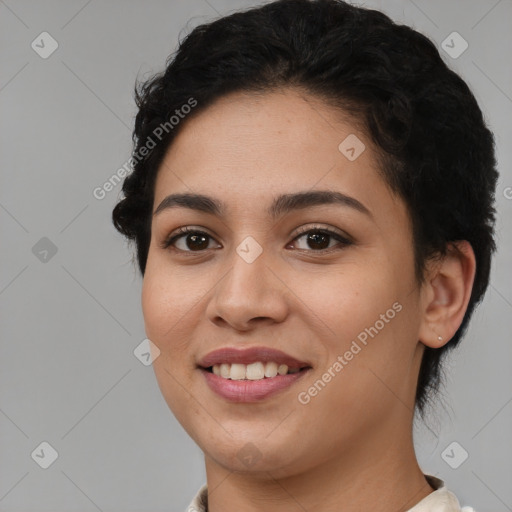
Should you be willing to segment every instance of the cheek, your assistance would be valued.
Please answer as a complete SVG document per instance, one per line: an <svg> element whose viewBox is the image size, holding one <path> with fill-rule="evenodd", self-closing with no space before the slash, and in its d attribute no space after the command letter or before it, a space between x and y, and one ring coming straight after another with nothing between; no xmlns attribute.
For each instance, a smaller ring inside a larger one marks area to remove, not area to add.
<svg viewBox="0 0 512 512"><path fill-rule="evenodd" d="M183 270L166 262L164 256L151 257L150 252L142 287L142 308L147 334L155 336L155 341L164 342L176 337L176 332L179 332L183 325L193 320L194 316L194 308L200 307L201 300L208 288L201 277L190 279L190 269L186 276Z"/></svg>
<svg viewBox="0 0 512 512"><path fill-rule="evenodd" d="M395 266L383 264L354 266L351 271L336 273L321 286L309 289L305 285L303 289L303 299L317 314L322 321L319 326L326 335L320 335L316 338L323 344L327 358L321 361L325 371L339 361L338 356L342 356L343 371L338 364L334 372L338 375L344 374L348 378L342 386L348 386L347 390L357 386L370 387L376 382L375 373L386 381L397 382L409 371L408 365L416 346L416 333L418 326L418 305L416 300L417 294L411 293L414 288L413 273L404 268L401 279L396 278ZM354 393L358 394L357 389L352 389Z"/></svg>
<svg viewBox="0 0 512 512"><path fill-rule="evenodd" d="M182 367L182 362L185 357L188 337L186 333L190 331L190 323L193 317L193 305L197 300L194 294L189 291L184 290L182 285L170 276L168 272L160 271L153 265L148 265L143 281L141 301L146 335L160 349L160 356L157 360L160 364L164 363L168 367L174 370Z"/></svg>
<svg viewBox="0 0 512 512"><path fill-rule="evenodd" d="M193 318L193 306L197 299L170 275L169 271L164 267L155 265L155 261L148 260L143 282L141 299L146 335L158 348L160 352L158 357L154 360L152 365L161 392L169 407L177 417L185 417L187 411L191 404L183 390L190 388L190 367L189 340Z"/></svg>
<svg viewBox="0 0 512 512"><path fill-rule="evenodd" d="M338 272L331 272L320 281L312 281L309 286L303 285L301 294L304 299L318 314L329 329L331 339L337 339L341 342L352 339L379 320L381 314L385 314L397 300L400 293L396 284L390 277L390 269L380 265L373 265L378 271L373 270L372 266L361 264L346 268ZM395 312L391 310L390 317Z"/></svg>

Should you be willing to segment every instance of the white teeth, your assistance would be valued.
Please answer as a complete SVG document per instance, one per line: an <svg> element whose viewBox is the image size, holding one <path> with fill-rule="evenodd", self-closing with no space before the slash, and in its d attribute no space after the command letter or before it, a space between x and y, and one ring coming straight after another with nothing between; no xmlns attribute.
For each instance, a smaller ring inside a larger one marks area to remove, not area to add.
<svg viewBox="0 0 512 512"><path fill-rule="evenodd" d="M264 378L265 370L263 363L259 362L257 362L247 365L246 370L246 376L248 380L259 380Z"/></svg>
<svg viewBox="0 0 512 512"><path fill-rule="evenodd" d="M285 375L288 371L288 366L284 364L280 364L278 368L278 373L281 375Z"/></svg>
<svg viewBox="0 0 512 512"><path fill-rule="evenodd" d="M224 363L220 365L220 373L221 377L226 378L230 378L230 369L231 365L226 363Z"/></svg>
<svg viewBox="0 0 512 512"><path fill-rule="evenodd" d="M265 377L270 378L275 377L277 374L278 367L277 363L273 362L268 362L265 366L265 374L264 372Z"/></svg>
<svg viewBox="0 0 512 512"><path fill-rule="evenodd" d="M269 362L265 363L261 362L255 362L248 365L236 363L233 364L225 363L213 365L212 369L214 374L226 379L239 380L260 380L264 378L272 378L278 375L285 375L288 373L296 373L301 370L298 368L291 368L289 369L287 365L283 364L278 365L276 362Z"/></svg>
<svg viewBox="0 0 512 512"><path fill-rule="evenodd" d="M246 377L246 365L242 364L231 364L230 377L233 380L244 380Z"/></svg>

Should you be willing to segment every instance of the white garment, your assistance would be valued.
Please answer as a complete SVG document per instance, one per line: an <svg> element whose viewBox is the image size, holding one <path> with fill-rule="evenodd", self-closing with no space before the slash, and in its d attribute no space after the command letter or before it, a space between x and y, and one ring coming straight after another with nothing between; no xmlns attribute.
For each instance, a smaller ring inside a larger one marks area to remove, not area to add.
<svg viewBox="0 0 512 512"><path fill-rule="evenodd" d="M406 512L475 512L473 508L466 506L461 508L457 497L450 491L446 487L443 481L430 475L425 475L426 479L435 491L424 498L413 507ZM186 512L208 512L207 484L204 484L199 490L187 509Z"/></svg>

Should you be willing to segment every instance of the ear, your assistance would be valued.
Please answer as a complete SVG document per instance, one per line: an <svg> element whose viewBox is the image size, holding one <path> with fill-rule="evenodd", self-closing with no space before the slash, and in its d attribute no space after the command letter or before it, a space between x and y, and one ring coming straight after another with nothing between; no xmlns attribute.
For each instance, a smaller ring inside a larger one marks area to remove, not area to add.
<svg viewBox="0 0 512 512"><path fill-rule="evenodd" d="M462 323L471 295L476 269L476 264L474 252L469 242L465 241L457 241L449 244L446 255L439 260L432 261L428 264L427 273L422 289L423 315L419 333L419 339L423 344L432 348L438 348L446 344L453 336Z"/></svg>

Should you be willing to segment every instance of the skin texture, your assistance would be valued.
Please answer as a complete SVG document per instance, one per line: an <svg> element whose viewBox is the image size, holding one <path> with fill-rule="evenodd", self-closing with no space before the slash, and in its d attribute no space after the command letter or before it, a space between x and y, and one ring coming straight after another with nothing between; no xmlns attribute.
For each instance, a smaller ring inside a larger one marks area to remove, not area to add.
<svg viewBox="0 0 512 512"><path fill-rule="evenodd" d="M351 121L317 99L297 90L285 89L261 95L236 93L224 97L199 114L186 120L160 168L155 187L154 211L167 195L177 193L202 193L225 203L225 215L218 216L181 207L166 209L153 216L151 242L143 284L142 303L147 336L161 351L153 365L160 389L172 412L205 454L210 512L332 510L356 511L375 506L381 511L407 510L432 491L416 461L411 435L416 383L424 345L440 346L448 341L463 320L474 276L474 256L469 244L462 242L443 259L429 264L426 282L420 286L415 278L410 217L403 201L391 192L379 173L371 142ZM229 347L271 346L309 363L313 369L296 384L272 397L256 403L230 403L211 391L196 363L214 349ZM314 190L335 190L359 200L372 215L338 204L321 205L293 211L273 220L266 210L276 195ZM396 302L402 307L317 395L304 405L297 398L325 373L365 329L375 325ZM185 225L210 234L208 248L196 251L183 235L173 246L162 248L163 241ZM353 241L345 246L330 236L323 251L308 243L307 233L297 238L298 227L335 230ZM355 134L367 147L357 159L351 162L337 148L349 134ZM248 235L254 238L264 251L253 263L247 263L235 250ZM249 466L239 455L250 449L256 456Z"/></svg>

